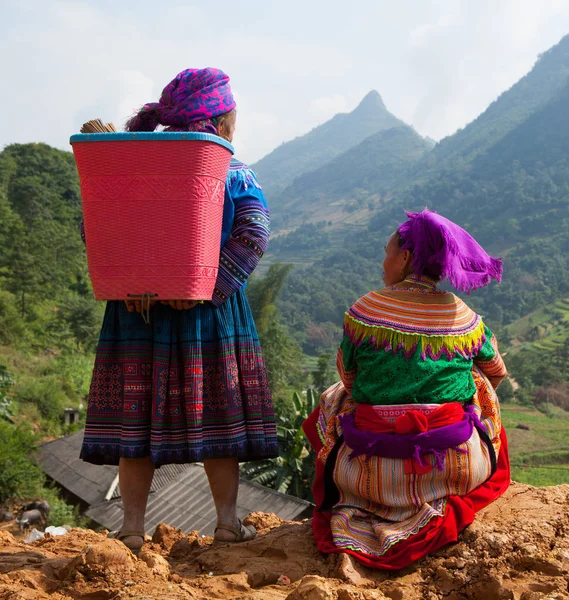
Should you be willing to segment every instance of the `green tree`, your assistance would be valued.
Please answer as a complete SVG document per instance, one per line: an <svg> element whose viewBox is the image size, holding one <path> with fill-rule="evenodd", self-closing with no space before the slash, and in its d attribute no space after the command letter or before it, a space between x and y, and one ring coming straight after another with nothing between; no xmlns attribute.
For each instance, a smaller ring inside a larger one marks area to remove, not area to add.
<svg viewBox="0 0 569 600"><path fill-rule="evenodd" d="M292 387L303 387L306 378L302 370L303 355L299 344L292 339L281 320L279 312L275 304L282 289L286 278L293 265L285 265L278 263L271 266L265 276L261 278L254 278L247 287L247 293L259 335L272 392L277 399L282 397L286 390Z"/></svg>
<svg viewBox="0 0 569 600"><path fill-rule="evenodd" d="M279 457L255 463L246 463L241 469L243 476L250 480L273 488L283 493L288 493L301 498L311 499L311 486L314 479L314 466L315 455L302 430L302 423L318 405L318 395L310 389L300 395L297 391L292 396L293 414L289 416L281 415L277 424L277 432L279 444Z"/></svg>
<svg viewBox="0 0 569 600"><path fill-rule="evenodd" d="M90 299L75 296L69 298L60 305L57 315L58 320L66 327L67 327L74 338L78 349L84 348L89 350L93 350L96 344L100 327L100 319L99 312L95 303Z"/></svg>
<svg viewBox="0 0 569 600"><path fill-rule="evenodd" d="M509 378L505 378L500 385L498 391L499 398L501 402L506 403L512 402L514 399L514 389L511 382Z"/></svg>
<svg viewBox="0 0 569 600"><path fill-rule="evenodd" d="M37 466L27 457L35 449L35 439L30 430L23 427L18 427L0 420L0 503L31 497L37 494L44 482L43 475Z"/></svg>
<svg viewBox="0 0 569 600"><path fill-rule="evenodd" d="M316 391L320 394L331 384L334 376L334 373L331 367L330 362L331 358L329 354L323 353L318 358L317 368L312 373L312 379Z"/></svg>
<svg viewBox="0 0 569 600"><path fill-rule="evenodd" d="M277 314L276 303L289 273L294 267L289 264L275 263L270 266L268 271L265 276L261 278L255 277L251 279L247 287L247 294L258 332L261 337L266 333Z"/></svg>

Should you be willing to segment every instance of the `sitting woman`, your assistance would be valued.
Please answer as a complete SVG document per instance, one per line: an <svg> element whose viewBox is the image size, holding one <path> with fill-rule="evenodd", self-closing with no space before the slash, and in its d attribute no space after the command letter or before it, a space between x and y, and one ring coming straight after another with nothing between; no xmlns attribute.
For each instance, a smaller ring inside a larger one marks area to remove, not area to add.
<svg viewBox="0 0 569 600"><path fill-rule="evenodd" d="M510 478L506 439L501 423L496 387L507 374L493 335L476 313L452 293L437 289L438 281L448 279L455 289L466 292L501 279L502 261L489 256L465 230L439 215L427 210L407 214L408 218L389 239L383 264L385 288L362 296L345 315L344 336L336 360L341 381L323 393L319 407L305 422L304 429L318 455L314 495L317 506L312 525L318 548L325 553L346 552L369 567L398 570L459 537L458 533L474 519L475 513L501 495L508 487Z"/></svg>

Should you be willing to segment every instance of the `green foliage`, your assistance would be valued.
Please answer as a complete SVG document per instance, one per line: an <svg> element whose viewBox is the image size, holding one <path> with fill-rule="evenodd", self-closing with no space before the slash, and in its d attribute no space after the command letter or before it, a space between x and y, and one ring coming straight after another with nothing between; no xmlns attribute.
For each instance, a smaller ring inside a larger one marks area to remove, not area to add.
<svg viewBox="0 0 569 600"><path fill-rule="evenodd" d="M57 314L61 324L65 330L67 330L74 339L78 349L94 350L97 343L100 326L100 312L96 304L90 299L78 296L71 296L62 303Z"/></svg>
<svg viewBox="0 0 569 600"><path fill-rule="evenodd" d="M30 461L29 454L35 449L35 442L34 437L30 430L24 427L18 427L0 420L0 503L6 503L13 500L19 500L38 495L44 482L44 478L39 468Z"/></svg>
<svg viewBox="0 0 569 600"><path fill-rule="evenodd" d="M48 521L48 525L57 527L61 526L78 527L86 528L90 522L89 518L82 515L78 507L66 503L64 499L62 498L58 489L54 487L45 486L37 497L47 501L50 506L50 513Z"/></svg>
<svg viewBox="0 0 569 600"><path fill-rule="evenodd" d="M25 342L27 335L25 326L25 322L21 317L18 308L17 301L14 295L8 292L0 290L0 345L7 345L18 346Z"/></svg>
<svg viewBox="0 0 569 600"><path fill-rule="evenodd" d="M512 466L511 471L511 477L514 481L540 487L547 486L551 486L569 483L569 466L565 465L559 466L549 465L546 467Z"/></svg>
<svg viewBox="0 0 569 600"><path fill-rule="evenodd" d="M318 405L318 395L314 390L310 389L301 394L294 392L292 399L293 412L289 415L281 415L278 420L277 433L279 444L279 457L255 463L248 463L242 466L241 472L247 479L273 488L283 493L288 493L301 498L312 499L311 488L314 477L314 453L307 440L301 427L303 422Z"/></svg>
<svg viewBox="0 0 569 600"><path fill-rule="evenodd" d="M411 169L427 151L431 149L431 145L407 125L399 125L373 134L316 170L295 175L293 182L284 190L275 204L274 221L277 227L286 224L286 228L302 223L306 218L321 215L340 217L344 213L350 214L362 210L364 215L369 210L381 206L380 200L396 186L404 184L411 173ZM307 228L307 224L300 226Z"/></svg>
<svg viewBox="0 0 569 600"><path fill-rule="evenodd" d="M332 368L331 357L328 353L322 353L318 359L317 368L312 373L312 378L315 390L321 395L330 385L336 377L335 370Z"/></svg>
<svg viewBox="0 0 569 600"><path fill-rule="evenodd" d="M247 293L259 335L272 392L277 401L291 387L303 386L305 379L302 369L302 352L299 344L292 339L282 322L275 304L288 274L292 270L292 265L276 264L271 266L264 278L254 278L247 287Z"/></svg>
<svg viewBox="0 0 569 600"><path fill-rule="evenodd" d="M263 278L252 278L247 287L247 295L259 334L262 335L267 332L273 320L277 319L276 310L276 302L280 294L285 281L288 275L293 268L293 265L277 263L271 266L266 274Z"/></svg>
<svg viewBox="0 0 569 600"><path fill-rule="evenodd" d="M513 386L509 378L506 378L500 385L498 390L499 398L501 403L509 403L513 401L515 395Z"/></svg>
<svg viewBox="0 0 569 600"><path fill-rule="evenodd" d="M32 404L37 407L42 418L54 422L61 422L63 419L63 415L66 402L66 396L63 392L62 387L62 382L52 375L39 378L24 378L15 386L14 393L14 400L21 404Z"/></svg>
<svg viewBox="0 0 569 600"><path fill-rule="evenodd" d="M8 393L14 382L12 375L5 365L0 365L0 417L9 420L13 417L12 401L8 398Z"/></svg>
<svg viewBox="0 0 569 600"><path fill-rule="evenodd" d="M327 225L325 221L314 223L309 223L303 224L289 233L272 238L270 244L270 249L271 253L291 252L295 253L302 252L310 252L329 245L330 241L330 234L326 230Z"/></svg>

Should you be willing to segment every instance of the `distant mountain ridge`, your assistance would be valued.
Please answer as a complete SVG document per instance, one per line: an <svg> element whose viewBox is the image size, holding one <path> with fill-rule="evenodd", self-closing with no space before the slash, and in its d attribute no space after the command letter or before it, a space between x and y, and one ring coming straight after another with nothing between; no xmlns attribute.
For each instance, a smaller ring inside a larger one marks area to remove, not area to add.
<svg viewBox="0 0 569 600"><path fill-rule="evenodd" d="M304 173L317 169L371 135L383 130L405 125L405 123L390 113L387 109L378 91L370 91L352 112L337 114L333 118L304 135L282 144L258 162L252 165L269 197L290 185L295 178Z"/></svg>
<svg viewBox="0 0 569 600"><path fill-rule="evenodd" d="M419 210L427 206L466 227L489 251L504 258L504 282L476 292L468 299L473 308L489 318L492 326L500 328L569 294L569 35L539 58L532 71L490 105L477 119L430 150L421 149L426 140L417 140L408 130L395 128L369 137L319 168L300 176L276 200L275 220L285 219L284 242L277 241L268 260L297 263L284 287L280 310L306 352L314 353L328 349L320 339L334 340L333 329L340 326L345 309L359 296L381 285L380 277L383 241L404 218L403 209ZM403 154L390 137L396 131L406 139ZM333 220L338 210L352 211L343 219Z"/></svg>
<svg viewBox="0 0 569 600"><path fill-rule="evenodd" d="M441 163L450 158L470 159L493 145L531 116L534 112L543 107L557 95L569 80L569 34L558 43L540 56L531 71L508 90L503 93L480 115L468 125L454 134L442 140L437 144L429 158L430 165Z"/></svg>
<svg viewBox="0 0 569 600"><path fill-rule="evenodd" d="M378 204L391 189L404 181L410 167L432 148L432 143L422 137L410 126L402 125L375 133L318 169L300 175L281 193L273 211L277 230L282 225L289 227L294 223L324 219L336 221L344 215L365 207L372 210L378 208Z"/></svg>

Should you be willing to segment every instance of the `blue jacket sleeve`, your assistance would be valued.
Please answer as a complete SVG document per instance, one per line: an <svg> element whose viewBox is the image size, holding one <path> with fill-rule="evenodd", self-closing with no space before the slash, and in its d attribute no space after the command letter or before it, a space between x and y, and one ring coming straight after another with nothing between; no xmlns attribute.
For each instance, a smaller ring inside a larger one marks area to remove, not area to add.
<svg viewBox="0 0 569 600"><path fill-rule="evenodd" d="M256 267L267 248L270 234L270 219L268 207L262 190L255 176L251 170L245 166L241 169L230 171L228 178L228 189L230 198L234 205L234 218L229 238L221 249L218 275L212 302L215 306L219 306L229 297L242 288L248 278Z"/></svg>

